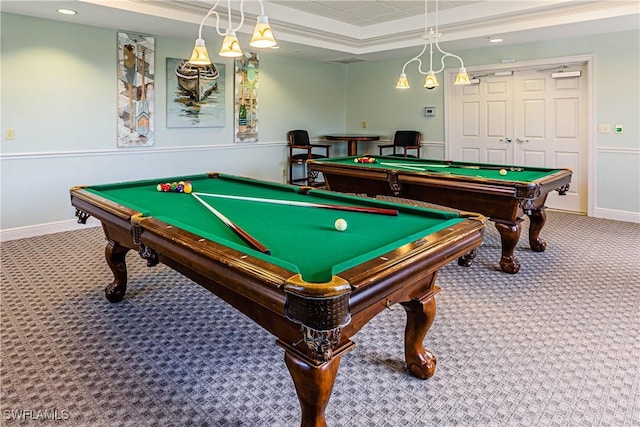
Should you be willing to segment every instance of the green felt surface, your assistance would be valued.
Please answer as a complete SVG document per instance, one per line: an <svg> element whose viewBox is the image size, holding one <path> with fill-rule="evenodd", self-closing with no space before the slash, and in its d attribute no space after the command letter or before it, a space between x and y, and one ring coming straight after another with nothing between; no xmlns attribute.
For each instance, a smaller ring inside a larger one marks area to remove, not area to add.
<svg viewBox="0 0 640 427"><path fill-rule="evenodd" d="M397 157L369 156L376 159L376 163L369 163L363 164L354 162L354 157L348 156L317 160L320 163L328 163L386 169L395 169L409 172L438 174L444 177L449 176L469 177L510 182L519 182L526 183L536 181L560 171L557 169L536 168L520 166L491 164L456 162L438 160ZM507 171L506 175L501 175L499 171L502 167ZM510 170L512 167L524 170Z"/></svg>
<svg viewBox="0 0 640 427"><path fill-rule="evenodd" d="M455 213L399 205L315 190L308 195L299 194L299 188L224 175L214 178L202 176L177 177L88 187L87 190L115 202L206 238L226 245L299 273L307 282L328 282L333 275L436 231L450 226L463 220ZM252 249L190 194L157 192L157 183L187 180L192 180L193 192L225 194L252 197L310 202L314 203L380 207L398 209L399 216L391 216L261 203L252 201L232 200L201 196L208 203L222 213L269 249L272 255L264 255ZM344 218L349 225L345 232L335 231L334 224L337 218Z"/></svg>

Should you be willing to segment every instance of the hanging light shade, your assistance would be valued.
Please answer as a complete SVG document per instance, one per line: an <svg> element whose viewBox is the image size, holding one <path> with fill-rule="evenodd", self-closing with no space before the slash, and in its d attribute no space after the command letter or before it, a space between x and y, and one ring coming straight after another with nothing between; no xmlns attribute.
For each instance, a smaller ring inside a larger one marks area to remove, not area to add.
<svg viewBox="0 0 640 427"><path fill-rule="evenodd" d="M430 70L427 74L425 79L424 86L424 87L428 89L432 89L440 85L439 84L437 80L437 79L433 70Z"/></svg>
<svg viewBox="0 0 640 427"><path fill-rule="evenodd" d="M218 55L225 57L239 57L243 55L239 42L234 31L230 29L227 29L221 48Z"/></svg>
<svg viewBox="0 0 640 427"><path fill-rule="evenodd" d="M444 70L445 66L444 62L447 57L452 57L456 59L460 62L461 67L455 81L456 85L465 84L470 84L469 77L464 66L463 60L458 56L443 50L438 43L438 38L442 36L438 31L438 25L437 21L438 11L438 0L436 0L436 21L435 30L428 27L428 0L425 0L425 33L423 37L425 41L421 52L417 55L406 62L403 67L397 83L396 88L400 88L405 89L410 87L406 74L406 67L413 62L418 62L418 71L425 76L424 88L433 89L439 85L436 75ZM433 69L433 56L434 46L441 55L441 68L435 71ZM429 71L422 71L422 61L421 57L427 50L429 47Z"/></svg>
<svg viewBox="0 0 640 427"><path fill-rule="evenodd" d="M408 80L405 73L401 73L401 74L397 82L396 88L401 89L406 89L410 88Z"/></svg>
<svg viewBox="0 0 640 427"><path fill-rule="evenodd" d="M211 61L203 39L197 39L191 56L188 63L198 66L205 66L211 64Z"/></svg>
<svg viewBox="0 0 640 427"><path fill-rule="evenodd" d="M240 2L240 11L241 19L238 27L233 27L231 21L231 0L227 0L227 7L228 25L224 34L220 29L220 16L216 8L221 0L217 0L202 20L199 29L199 35L192 53L189 63L197 66L210 65L211 61L202 38L202 29L207 18L213 14L216 18L216 30L219 36L225 36L219 54L220 56L229 57L238 57L243 55L236 33L241 28L244 23L244 1ZM254 30L250 45L257 48L273 47L277 44L273 36L271 28L268 22L268 18L264 13L263 0L258 0L262 11L258 17L256 26Z"/></svg>
<svg viewBox="0 0 640 427"><path fill-rule="evenodd" d="M258 48L268 48L276 46L276 42L273 36L271 28L268 22L268 17L261 14L258 18L257 23L254 30L252 38L249 43L250 46Z"/></svg>
<svg viewBox="0 0 640 427"><path fill-rule="evenodd" d="M456 77L454 84L458 85L469 84L470 84L470 82L468 74L465 67L461 67Z"/></svg>

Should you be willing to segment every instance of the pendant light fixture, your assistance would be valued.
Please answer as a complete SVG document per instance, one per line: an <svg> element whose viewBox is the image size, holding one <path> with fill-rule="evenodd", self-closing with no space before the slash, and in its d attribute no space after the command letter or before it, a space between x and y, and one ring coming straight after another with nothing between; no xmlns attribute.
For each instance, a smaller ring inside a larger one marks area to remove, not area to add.
<svg viewBox="0 0 640 427"><path fill-rule="evenodd" d="M438 30L438 0L436 0L436 23L435 28L428 28L428 0L425 0L425 33L423 37L425 41L421 52L404 64L402 71L397 82L396 88L401 89L406 89L410 88L409 82L406 75L406 67L414 61L418 63L418 71L425 76L424 88L432 89L440 85L439 84L435 74L442 72L445 67L444 60L448 57L453 57L460 61L461 66L458 73L454 84L458 85L463 84L470 84L469 77L464 66L463 60L458 56L441 49L438 43L438 38L442 35ZM441 67L436 71L433 70L433 51L434 46L441 55ZM429 47L429 71L422 71L422 62L421 57L426 51Z"/></svg>
<svg viewBox="0 0 640 427"><path fill-rule="evenodd" d="M202 36L202 31L204 23L209 16L215 15L216 19L216 30L219 35L224 37L222 46L219 52L219 56L232 57L239 57L243 55L236 33L241 28L244 23L244 0L240 1L240 11L241 19L239 25L234 28L231 21L231 0L227 0L227 5L228 25L224 33L220 29L220 16L216 9L221 0L217 0L202 20L199 29L199 35L194 47L189 63L197 66L210 65L211 61ZM271 28L268 21L268 17L264 13L264 6L262 0L258 0L261 9L261 13L258 17L251 41L249 43L250 47L263 48L273 47L277 44L273 36Z"/></svg>

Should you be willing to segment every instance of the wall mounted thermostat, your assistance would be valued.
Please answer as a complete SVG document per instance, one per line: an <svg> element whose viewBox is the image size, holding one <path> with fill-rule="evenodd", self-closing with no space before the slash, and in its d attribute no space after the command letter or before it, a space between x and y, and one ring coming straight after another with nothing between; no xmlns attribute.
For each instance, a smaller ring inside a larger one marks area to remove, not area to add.
<svg viewBox="0 0 640 427"><path fill-rule="evenodd" d="M427 117L435 117L436 115L436 111L435 107L431 106L427 106L429 107L424 107L424 116Z"/></svg>

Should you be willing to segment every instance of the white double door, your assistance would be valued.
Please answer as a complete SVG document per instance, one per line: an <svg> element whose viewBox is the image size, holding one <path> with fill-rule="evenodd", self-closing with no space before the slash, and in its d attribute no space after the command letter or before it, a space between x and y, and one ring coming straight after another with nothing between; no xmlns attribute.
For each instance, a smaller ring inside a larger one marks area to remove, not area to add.
<svg viewBox="0 0 640 427"><path fill-rule="evenodd" d="M587 92L586 64L570 66L571 71L580 71L581 75L577 77L552 78L551 74L560 70L515 70L509 75L496 75L492 73L479 78L480 83L455 87L455 91L450 92L454 115L450 120L451 136L448 157L459 161L553 168L568 168L573 171L571 185L566 195L560 196L556 191L549 194L546 205L553 208L577 212L587 212L588 97Z"/></svg>

